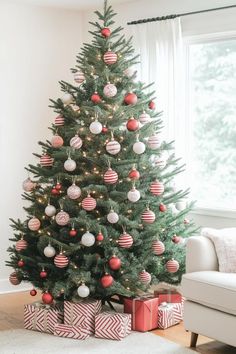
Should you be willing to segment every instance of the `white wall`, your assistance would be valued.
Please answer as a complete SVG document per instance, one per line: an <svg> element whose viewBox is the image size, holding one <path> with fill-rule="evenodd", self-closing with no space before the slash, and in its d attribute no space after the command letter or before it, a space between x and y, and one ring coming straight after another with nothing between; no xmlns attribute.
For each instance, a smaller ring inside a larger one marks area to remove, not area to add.
<svg viewBox="0 0 236 354"><path fill-rule="evenodd" d="M0 3L0 76L1 80L0 91L1 104L0 135L0 161L1 171L0 175L1 195L0 199L1 221L0 270L0 292L7 290L19 290L20 287L9 286L7 279L11 269L5 267L4 263L8 256L6 252L12 232L9 226L9 218L23 217L21 196L22 190L21 183L27 176L24 166L36 162L36 158L32 156L32 152L42 152L37 144L38 140L44 140L51 135L47 128L51 123L56 115L48 107L50 98L60 97L58 81L62 79L70 81L72 76L69 70L75 63L75 56L80 47L82 29L80 12L46 8L28 5L15 5L5 1Z"/></svg>

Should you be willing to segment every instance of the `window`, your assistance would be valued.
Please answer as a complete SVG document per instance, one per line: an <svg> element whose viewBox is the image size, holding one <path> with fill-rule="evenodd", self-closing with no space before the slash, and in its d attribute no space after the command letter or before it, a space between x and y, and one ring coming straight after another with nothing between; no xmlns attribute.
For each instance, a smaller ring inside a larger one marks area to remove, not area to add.
<svg viewBox="0 0 236 354"><path fill-rule="evenodd" d="M213 209L227 209L236 210L236 37L226 38L199 40L188 44L188 56L187 94L188 116L190 127L190 147L187 160L187 168L188 174L191 178L191 198L197 201L197 207Z"/></svg>

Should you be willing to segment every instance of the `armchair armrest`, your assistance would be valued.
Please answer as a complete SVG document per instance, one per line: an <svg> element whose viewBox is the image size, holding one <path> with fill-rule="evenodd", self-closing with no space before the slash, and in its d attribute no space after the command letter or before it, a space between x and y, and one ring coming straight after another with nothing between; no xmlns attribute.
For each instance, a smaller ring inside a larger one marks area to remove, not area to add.
<svg viewBox="0 0 236 354"><path fill-rule="evenodd" d="M202 236L193 236L188 239L186 251L186 273L196 272L201 271L219 271L218 259L215 250L215 248L211 240L206 237Z"/></svg>

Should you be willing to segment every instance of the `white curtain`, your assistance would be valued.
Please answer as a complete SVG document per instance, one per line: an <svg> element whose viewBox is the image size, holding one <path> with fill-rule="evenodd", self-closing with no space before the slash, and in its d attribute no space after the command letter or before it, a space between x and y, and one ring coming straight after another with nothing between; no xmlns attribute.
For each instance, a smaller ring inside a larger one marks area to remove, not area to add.
<svg viewBox="0 0 236 354"><path fill-rule="evenodd" d="M140 63L137 67L138 74L138 79L146 83L155 82L152 88L156 91L156 104L158 111L163 111L162 119L164 123L163 136L168 141L175 140L175 152L177 157L183 157L185 148L183 144L184 138L183 119L184 115L183 92L184 88L183 61L183 57L182 36L180 18L173 19L134 25L129 26L130 33L133 37L133 43L136 51L140 56Z"/></svg>

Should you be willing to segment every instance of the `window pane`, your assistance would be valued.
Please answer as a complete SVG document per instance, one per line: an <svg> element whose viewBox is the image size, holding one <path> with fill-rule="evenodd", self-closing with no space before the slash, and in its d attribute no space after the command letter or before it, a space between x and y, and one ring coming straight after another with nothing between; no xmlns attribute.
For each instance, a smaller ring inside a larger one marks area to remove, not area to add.
<svg viewBox="0 0 236 354"><path fill-rule="evenodd" d="M223 209L225 208L236 209L236 39L219 41L190 45L190 119L192 122L191 160L189 164L190 172L192 176L191 181L192 197L198 201L198 206Z"/></svg>

